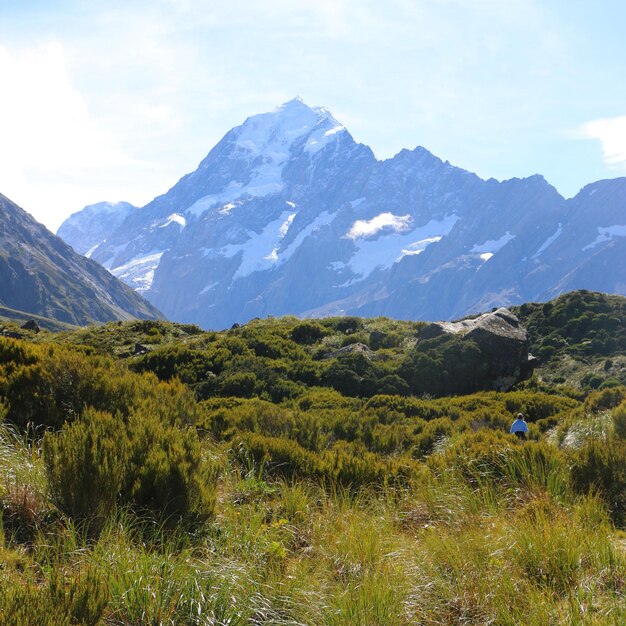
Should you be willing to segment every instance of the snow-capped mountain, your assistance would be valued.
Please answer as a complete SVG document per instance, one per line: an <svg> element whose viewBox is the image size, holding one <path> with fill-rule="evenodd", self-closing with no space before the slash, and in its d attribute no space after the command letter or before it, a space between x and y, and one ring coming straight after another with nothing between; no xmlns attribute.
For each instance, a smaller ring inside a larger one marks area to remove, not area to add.
<svg viewBox="0 0 626 626"><path fill-rule="evenodd" d="M626 179L605 180L588 186L568 202L540 176L505 181L485 180L439 159L423 148L402 151L390 160L378 161L368 147L357 142L326 108L311 108L297 98L271 112L253 116L227 133L193 172L183 177L173 188L141 209L129 208L117 224L107 208L90 207L67 219L58 233L144 295L170 318L216 329L257 316L290 314L305 315L382 314L401 318L447 319L497 306L550 298L567 289L586 288L626 294Z"/></svg>
<svg viewBox="0 0 626 626"><path fill-rule="evenodd" d="M57 234L67 242L71 241L73 249L89 258L96 247L102 243L110 232L119 226L135 207L131 204L126 202L100 202L86 207L68 218L59 228Z"/></svg>

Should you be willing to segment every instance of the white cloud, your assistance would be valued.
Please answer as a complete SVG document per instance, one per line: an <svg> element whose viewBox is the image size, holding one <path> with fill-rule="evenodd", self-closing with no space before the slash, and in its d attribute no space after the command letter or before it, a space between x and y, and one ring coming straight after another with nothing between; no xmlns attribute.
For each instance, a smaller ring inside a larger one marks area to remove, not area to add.
<svg viewBox="0 0 626 626"><path fill-rule="evenodd" d="M145 203L184 173L160 154L155 157L150 140L155 137L158 144L163 133L175 131L176 125L166 104L160 104L158 96L147 98L121 85L100 86L97 91L81 88L75 78L77 53L58 41L50 41L31 47L15 46L10 49L0 44L0 83L3 87L3 96L0 100L0 191L54 231L66 216L90 203L102 200L126 200L140 205ZM94 53L92 71L97 82L97 59Z"/></svg>
<svg viewBox="0 0 626 626"><path fill-rule="evenodd" d="M60 219L54 215L55 202L65 204L63 212L67 213L67 203L73 196L54 198L50 197L50 190L71 182L80 186L80 179L86 172L103 171L112 166L125 167L134 162L116 148L104 129L99 127L91 117L83 98L72 82L67 72L64 52L61 44L54 42L39 47L12 52L0 45L0 82L3 86L3 96L0 100L0 135L2 142L0 153L0 191L35 214L38 220L55 225ZM46 180L44 187L39 184Z"/></svg>
<svg viewBox="0 0 626 626"><path fill-rule="evenodd" d="M606 164L612 166L626 166L626 116L598 119L586 123L580 129L580 135L585 138L597 140L601 142L603 157Z"/></svg>
<svg viewBox="0 0 626 626"><path fill-rule="evenodd" d="M73 84L66 70L63 48L56 42L37 48L13 53L0 46L0 80L3 86L3 97L0 101L0 132L3 138L3 149L0 155L1 171L23 169L42 169L51 174L64 171L68 167L81 168L106 165L113 159L118 160L123 157L111 144L104 131L91 119L83 98Z"/></svg>
<svg viewBox="0 0 626 626"><path fill-rule="evenodd" d="M390 230L396 232L403 232L409 229L412 220L410 215L400 216L396 216L389 212L385 212L369 220L356 220L346 235L349 239L367 238L372 237L380 232L384 230Z"/></svg>

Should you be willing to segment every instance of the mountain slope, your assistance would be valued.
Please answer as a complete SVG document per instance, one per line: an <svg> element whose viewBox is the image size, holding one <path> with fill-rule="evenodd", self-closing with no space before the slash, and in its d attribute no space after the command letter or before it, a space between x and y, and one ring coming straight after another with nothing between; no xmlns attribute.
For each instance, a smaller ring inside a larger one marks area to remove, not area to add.
<svg viewBox="0 0 626 626"><path fill-rule="evenodd" d="M102 241L90 254L174 319L217 329L258 316L289 314L312 316L355 314L434 320L453 318L491 308L554 297L565 290L583 288L626 294L626 218L626 179L598 182L582 190L575 199L566 200L539 175L506 181L486 180L443 161L421 147L402 151L387 161L378 161L368 147L358 143L326 109L309 107L297 98L268 113L255 115L227 133L193 172L183 177L172 189L101 234ZM81 214L68 219L62 228L66 234Z"/></svg>
<svg viewBox="0 0 626 626"><path fill-rule="evenodd" d="M77 325L120 319L146 318L155 319L162 317L159 311L95 262L81 256L59 238L54 235L6 197L0 194L0 305L9 308Z"/></svg>

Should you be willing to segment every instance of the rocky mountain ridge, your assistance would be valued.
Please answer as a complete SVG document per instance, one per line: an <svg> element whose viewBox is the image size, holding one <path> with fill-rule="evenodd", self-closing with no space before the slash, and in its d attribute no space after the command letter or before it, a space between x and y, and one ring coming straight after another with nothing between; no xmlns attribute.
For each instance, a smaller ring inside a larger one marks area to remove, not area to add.
<svg viewBox="0 0 626 626"><path fill-rule="evenodd" d="M597 182L584 188L574 199L566 200L540 175L504 181L486 180L436 157L425 149L403 150L391 159L379 162L367 146L355 142L349 132L326 109L309 107L297 98L268 113L254 116L227 133L193 172L183 177L174 187L142 208L129 210L120 221L96 222L95 233L77 228L97 219L80 213L69 218L59 231L76 250L89 255L148 298L170 318L218 329L259 316L293 314L302 316L355 315L435 320L455 318L496 307L549 299L565 291L583 288L626 294L626 178Z"/></svg>
<svg viewBox="0 0 626 626"><path fill-rule="evenodd" d="M114 277L97 263L82 256L7 198L0 194L0 306L4 317L13 317L11 310L78 325L115 320L130 320L135 318L156 319L163 317L159 311L130 288Z"/></svg>

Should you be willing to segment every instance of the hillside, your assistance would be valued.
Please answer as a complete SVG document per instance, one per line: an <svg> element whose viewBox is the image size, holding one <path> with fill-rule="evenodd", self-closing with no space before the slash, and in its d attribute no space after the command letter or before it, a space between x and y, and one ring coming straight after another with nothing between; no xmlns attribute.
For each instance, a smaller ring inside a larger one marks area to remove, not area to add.
<svg viewBox="0 0 626 626"><path fill-rule="evenodd" d="M536 376L508 391L493 390L478 362L500 358L485 351L480 334L513 318L498 311L454 325L462 336L439 334L436 325L379 318L259 319L223 332L206 332L196 326L150 320L118 322L58 332L23 330L20 340L0 336L0 619L9 626L129 625L294 624L343 626L437 624L616 624L625 621L626 561L622 529L626 528L626 390L607 375L598 390L544 384ZM623 340L592 342L615 316L623 329L624 299L577 291L545 305L526 304L516 312L528 322L529 334L513 334L539 352L560 333L569 342L543 354L542 373L564 356L590 363L623 357ZM525 442L507 433L514 415L522 411L530 426ZM452 386L470 384L481 391L456 393ZM448 370L460 357L471 367Z"/></svg>
<svg viewBox="0 0 626 626"><path fill-rule="evenodd" d="M112 324L57 335L54 341L86 346L113 357L127 359L130 367L138 371L150 370L166 380L176 376L193 388L200 398L231 394L238 384L238 395L257 396L276 401L297 396L310 387L331 387L349 396L371 396L382 393L409 395L448 395L493 388L493 381L477 362L494 357L485 353L485 345L463 344L458 337L420 338L427 323L375 318L343 317L304 321L294 317L255 319L245 325L221 332L203 331L198 326L154 321L136 322L119 326ZM548 303L530 303L513 309L528 332L528 351L538 358L535 377L528 384L547 384L551 389L563 385L589 389L626 383L626 347L622 330L626 327L626 298L582 291L566 294ZM514 349L506 344L497 359ZM575 372L575 376L563 371L566 367Z"/></svg>
<svg viewBox="0 0 626 626"><path fill-rule="evenodd" d="M54 332L58 332L75 328L73 325L62 322L52 319L35 315L21 311L17 311L6 307L0 306L0 320L8 322L15 322L21 325L26 323L32 320L36 322L39 327Z"/></svg>
<svg viewBox="0 0 626 626"><path fill-rule="evenodd" d="M163 317L157 309L95 262L84 258L11 201L0 194L0 303L2 307L75 325L82 325L119 319L124 320L139 318L157 319Z"/></svg>
<svg viewBox="0 0 626 626"><path fill-rule="evenodd" d="M580 387L595 388L611 384L626 384L626 298L607 294L579 291L565 294L547 303L528 303L512 309L528 330L531 352L541 360L539 372L547 382L555 384L568 384Z"/></svg>

